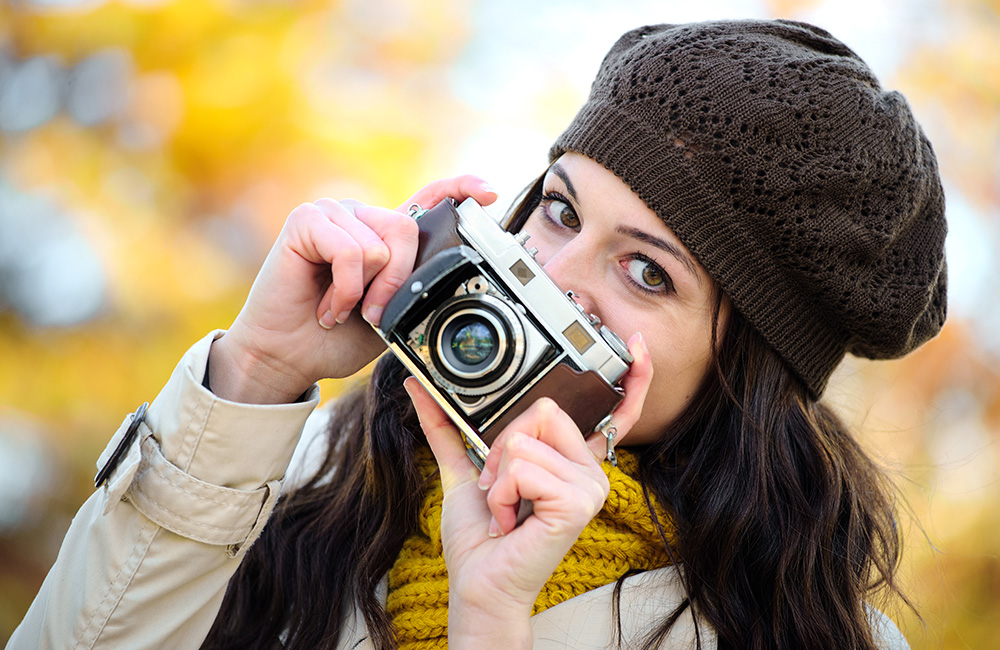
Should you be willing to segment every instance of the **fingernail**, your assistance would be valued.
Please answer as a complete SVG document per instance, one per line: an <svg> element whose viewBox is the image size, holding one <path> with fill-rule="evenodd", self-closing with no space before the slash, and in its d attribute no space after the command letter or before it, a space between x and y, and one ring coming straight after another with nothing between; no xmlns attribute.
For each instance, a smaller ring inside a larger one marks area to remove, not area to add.
<svg viewBox="0 0 1000 650"><path fill-rule="evenodd" d="M385 307L379 305L370 305L365 311L363 315L366 321L373 325L378 326L382 314Z"/></svg>
<svg viewBox="0 0 1000 650"><path fill-rule="evenodd" d="M491 517L488 532L489 537L496 538L502 535L502 532L500 528L498 523L494 517Z"/></svg>
<svg viewBox="0 0 1000 650"><path fill-rule="evenodd" d="M403 386L412 403L414 400L414 391L416 391L419 384L418 380L411 376L404 380Z"/></svg>
<svg viewBox="0 0 1000 650"><path fill-rule="evenodd" d="M497 194L497 193L493 188L488 182L482 181L480 185L481 190L488 193Z"/></svg>
<svg viewBox="0 0 1000 650"><path fill-rule="evenodd" d="M343 311L338 315L336 319L336 323L341 324L345 322L348 318L350 316L351 310L349 309Z"/></svg>
<svg viewBox="0 0 1000 650"><path fill-rule="evenodd" d="M488 468L484 468L481 472L478 483L478 487L484 491L488 490L491 487L493 480L492 474Z"/></svg>
<svg viewBox="0 0 1000 650"><path fill-rule="evenodd" d="M329 330L334 326L335 322L334 316L330 310L327 310L319 320L319 325L325 329Z"/></svg>

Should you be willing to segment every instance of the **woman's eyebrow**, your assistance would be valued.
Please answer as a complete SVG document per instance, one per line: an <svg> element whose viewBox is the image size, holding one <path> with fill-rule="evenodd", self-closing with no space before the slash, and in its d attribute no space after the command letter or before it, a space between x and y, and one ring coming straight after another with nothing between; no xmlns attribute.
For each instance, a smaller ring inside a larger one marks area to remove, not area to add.
<svg viewBox="0 0 1000 650"><path fill-rule="evenodd" d="M579 204L579 200L572 182L566 171L557 162L551 166L550 171L562 180L565 185L568 192L573 199Z"/></svg>
<svg viewBox="0 0 1000 650"><path fill-rule="evenodd" d="M674 244L668 241L664 240L631 226L621 225L615 227L616 232L650 245L666 252L676 259L695 277L699 284L704 283L701 274L691 257Z"/></svg>
<svg viewBox="0 0 1000 650"><path fill-rule="evenodd" d="M694 261L678 247L669 241L664 240L631 226L620 225L616 227L616 232L663 250L679 261L696 279L699 284L703 284L703 279ZM576 203L580 202L572 182L567 172L557 161L550 167L550 171L563 181L570 196Z"/></svg>

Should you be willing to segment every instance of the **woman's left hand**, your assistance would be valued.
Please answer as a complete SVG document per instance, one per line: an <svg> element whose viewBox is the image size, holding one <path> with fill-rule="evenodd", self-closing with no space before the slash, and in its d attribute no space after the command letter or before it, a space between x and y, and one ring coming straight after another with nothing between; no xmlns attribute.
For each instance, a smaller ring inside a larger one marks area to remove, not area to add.
<svg viewBox="0 0 1000 650"><path fill-rule="evenodd" d="M449 646L456 648L530 648L533 642L529 618L538 593L590 520L600 511L610 488L601 466L606 442L600 434L588 444L570 417L550 399L541 399L512 421L494 441L481 475L471 463L456 427L414 378L405 381L431 448L439 464L444 494L441 532L449 580ZM645 344L637 334L628 342L635 361L623 382L626 397L612 415L621 439L637 420L653 373ZM520 526L515 526L521 499L533 503L533 511Z"/></svg>

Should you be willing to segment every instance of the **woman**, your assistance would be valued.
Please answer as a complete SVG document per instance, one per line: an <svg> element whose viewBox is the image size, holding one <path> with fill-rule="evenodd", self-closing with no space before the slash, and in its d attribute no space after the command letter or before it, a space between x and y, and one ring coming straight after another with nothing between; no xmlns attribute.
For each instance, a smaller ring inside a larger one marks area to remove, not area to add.
<svg viewBox="0 0 1000 650"><path fill-rule="evenodd" d="M315 380L353 375L382 350L369 326L412 269L416 248L416 225L400 213L351 202L318 201L293 210L234 325L191 348L104 484L76 518L52 572L11 646L56 646L71 638L86 647L426 647L665 647L840 648L906 647L895 627L865 603L877 586L894 590L899 544L888 482L820 398L831 373L846 352L873 358L899 357L937 333L945 319L944 205L933 151L900 95L885 91L856 54L821 29L783 20L648 26L626 33L606 56L586 104L549 152L552 163L511 213L510 230L526 229L548 274L624 338L636 360L623 381L626 397L613 415L621 448L619 467L604 462L604 437L585 437L553 402L541 399L500 433L480 475L446 416L391 356L382 357L367 388L309 420L283 498L274 504L299 431L316 402ZM410 200L428 207L446 196L490 203L496 196L472 176L430 184ZM517 505L531 500L534 511L517 527Z"/></svg>

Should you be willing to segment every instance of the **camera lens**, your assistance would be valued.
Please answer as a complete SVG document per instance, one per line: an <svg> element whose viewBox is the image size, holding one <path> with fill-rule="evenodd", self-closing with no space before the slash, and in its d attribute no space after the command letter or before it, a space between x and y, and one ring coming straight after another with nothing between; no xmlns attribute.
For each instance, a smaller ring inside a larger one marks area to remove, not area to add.
<svg viewBox="0 0 1000 650"><path fill-rule="evenodd" d="M467 323L460 323L451 338L451 349L455 359L462 364L474 367L488 360L495 349L496 333L486 322L473 318Z"/></svg>
<svg viewBox="0 0 1000 650"><path fill-rule="evenodd" d="M525 353L524 329L516 312L508 303L493 296L478 294L456 296L445 302L427 323L427 369L437 383L454 394L466 396L481 396L501 390L517 374Z"/></svg>
<svg viewBox="0 0 1000 650"><path fill-rule="evenodd" d="M437 347L437 353L445 369L457 379L474 382L484 378L496 369L506 348L507 337L502 320L486 306L480 304L458 309L447 316L441 326Z"/></svg>

